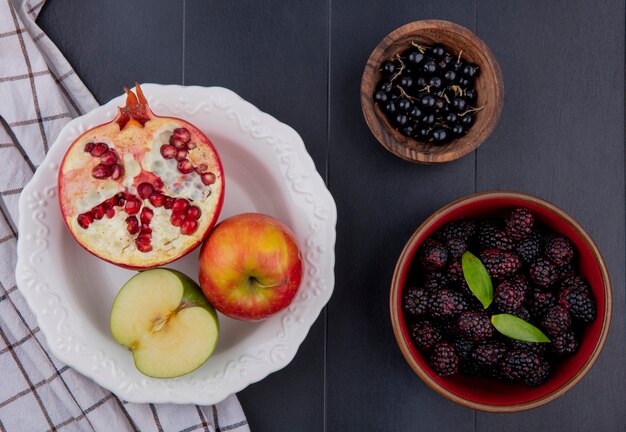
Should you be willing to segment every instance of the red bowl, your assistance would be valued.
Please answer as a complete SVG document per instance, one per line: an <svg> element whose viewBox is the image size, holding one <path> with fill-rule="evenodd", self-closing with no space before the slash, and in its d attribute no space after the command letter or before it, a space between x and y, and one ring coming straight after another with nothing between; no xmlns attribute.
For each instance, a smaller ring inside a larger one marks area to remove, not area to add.
<svg viewBox="0 0 626 432"><path fill-rule="evenodd" d="M449 204L433 214L414 232L401 253L394 272L390 295L390 308L392 324L397 342L406 360L418 376L430 387L445 397L466 407L491 412L513 412L534 408L556 399L574 386L590 369L600 353L608 333L611 317L611 292L608 272L598 249L590 237L579 224L561 209L537 197L517 192L499 191L467 196ZM461 377L442 378L435 374L411 341L402 310L402 292L409 274L412 260L421 243L445 223L459 219L498 216L520 205L530 209L538 220L549 228L566 236L573 242L577 250L579 271L587 280L595 297L597 319L585 328L579 350L575 355L560 362L551 378L544 384L534 389L521 384L504 383L486 379Z"/></svg>

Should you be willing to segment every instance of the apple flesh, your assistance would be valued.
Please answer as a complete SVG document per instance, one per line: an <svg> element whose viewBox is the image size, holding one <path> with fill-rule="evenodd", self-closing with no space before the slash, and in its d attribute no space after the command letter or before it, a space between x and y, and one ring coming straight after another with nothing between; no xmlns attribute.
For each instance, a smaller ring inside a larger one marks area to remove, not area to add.
<svg viewBox="0 0 626 432"><path fill-rule="evenodd" d="M247 213L232 217L223 221L212 231L202 247L199 262L199 274L200 284L205 296L218 311L232 318L250 321L256 321L264 319L287 307L296 295L302 279L302 261L295 237L289 228L281 222L272 217L258 213Z"/></svg>
<svg viewBox="0 0 626 432"><path fill-rule="evenodd" d="M126 282L119 292L113 304L110 316L110 331L116 341L131 351L137 368L141 373L154 378L170 378L186 374L201 366L211 355L218 340L219 328L218 318L214 308L205 299L199 287L192 279L177 271L166 269L154 269L139 273Z"/></svg>

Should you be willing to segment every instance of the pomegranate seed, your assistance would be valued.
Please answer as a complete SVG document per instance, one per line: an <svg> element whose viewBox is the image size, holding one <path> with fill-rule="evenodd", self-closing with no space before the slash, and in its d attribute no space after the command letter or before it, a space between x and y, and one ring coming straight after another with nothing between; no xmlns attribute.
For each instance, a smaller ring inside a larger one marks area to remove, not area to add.
<svg viewBox="0 0 626 432"><path fill-rule="evenodd" d="M90 153L94 148L95 144L93 142L89 142L85 145L84 150L85 152Z"/></svg>
<svg viewBox="0 0 626 432"><path fill-rule="evenodd" d="M188 142L187 144L187 148L190 150L195 148L198 146L193 142Z"/></svg>
<svg viewBox="0 0 626 432"><path fill-rule="evenodd" d="M166 159L172 159L176 157L178 149L172 145L169 145L165 144L161 146L160 151L162 156Z"/></svg>
<svg viewBox="0 0 626 432"><path fill-rule="evenodd" d="M202 163L196 167L196 171L198 174L202 174L203 172L207 171L208 167L208 165L204 163Z"/></svg>
<svg viewBox="0 0 626 432"><path fill-rule="evenodd" d="M184 159L180 161L179 161L177 165L178 170L182 173L185 174L191 173L194 169L193 165L189 160L185 159Z"/></svg>
<svg viewBox="0 0 626 432"><path fill-rule="evenodd" d="M170 138L169 144L173 146L177 149L187 149L187 143L181 139L176 137L173 134Z"/></svg>
<svg viewBox="0 0 626 432"><path fill-rule="evenodd" d="M179 161L186 159L186 157L188 153L186 149L179 149L176 156L176 160Z"/></svg>
<svg viewBox="0 0 626 432"><path fill-rule="evenodd" d="M103 155L108 149L108 144L99 142L94 144L94 146L90 152L91 155L95 157L99 157Z"/></svg>
<svg viewBox="0 0 626 432"><path fill-rule="evenodd" d="M209 172L201 174L201 180L203 183L204 184L208 186L214 183L216 179L215 174L212 173L212 172Z"/></svg>
<svg viewBox="0 0 626 432"><path fill-rule="evenodd" d="M143 224L149 224L154 214L153 210L149 208L145 207L141 210L140 219Z"/></svg>
<svg viewBox="0 0 626 432"><path fill-rule="evenodd" d="M118 197L116 196L114 196L104 201L103 204L107 209L110 208L112 208L116 206L118 202Z"/></svg>
<svg viewBox="0 0 626 432"><path fill-rule="evenodd" d="M201 215L201 211L199 207L195 206L190 206L187 211L187 219L191 218L192 219L199 219Z"/></svg>
<svg viewBox="0 0 626 432"><path fill-rule="evenodd" d="M143 234L150 234L152 233L152 229L150 228L148 224L142 224L140 232Z"/></svg>
<svg viewBox="0 0 626 432"><path fill-rule="evenodd" d="M173 226L178 227L182 226L182 225L185 220L185 212L181 211L174 211L171 216L170 221Z"/></svg>
<svg viewBox="0 0 626 432"><path fill-rule="evenodd" d="M187 219L182 223L181 228L181 233L185 235L190 235L196 231L198 226L198 224L196 220L192 219Z"/></svg>
<svg viewBox="0 0 626 432"><path fill-rule="evenodd" d="M115 215L115 211L114 208L110 207L106 209L106 216L110 219Z"/></svg>
<svg viewBox="0 0 626 432"><path fill-rule="evenodd" d="M102 219L105 214L105 210L106 211L104 207L100 205L96 205L91 211L92 215L95 220L99 220Z"/></svg>
<svg viewBox="0 0 626 432"><path fill-rule="evenodd" d="M189 202L187 200L183 198L179 198L174 201L172 208L173 211L181 211L183 212L187 210L189 206Z"/></svg>
<svg viewBox="0 0 626 432"><path fill-rule="evenodd" d="M160 178L156 178L154 181L154 186L155 188L160 190L164 187L164 183Z"/></svg>
<svg viewBox="0 0 626 432"><path fill-rule="evenodd" d="M137 236L137 240L150 242L152 235L151 237L151 233L145 232L139 232L141 233Z"/></svg>
<svg viewBox="0 0 626 432"><path fill-rule="evenodd" d="M100 158L100 162L105 165L115 165L118 161L118 157L116 153L112 150L108 149L105 153L104 152Z"/></svg>
<svg viewBox="0 0 626 432"><path fill-rule="evenodd" d="M188 129L184 128L175 128L173 132L173 136L180 139L184 142L186 143L190 141L191 137L191 135Z"/></svg>
<svg viewBox="0 0 626 432"><path fill-rule="evenodd" d="M126 204L125 205L125 210L129 215L133 215L138 213L141 207L141 203L138 199L134 198L127 200Z"/></svg>
<svg viewBox="0 0 626 432"><path fill-rule="evenodd" d="M128 232L133 235L139 232L139 223L136 217L134 216L130 216L126 218L127 228Z"/></svg>
<svg viewBox="0 0 626 432"><path fill-rule="evenodd" d="M78 216L77 221L80 226L85 229L93 222L93 219L90 213L83 213Z"/></svg>
<svg viewBox="0 0 626 432"><path fill-rule="evenodd" d="M106 165L100 164L95 166L92 170L92 176L96 179L105 179L111 176L111 168Z"/></svg>
<svg viewBox="0 0 626 432"><path fill-rule="evenodd" d="M143 199L148 199L153 192L154 192L154 188L151 184L147 182L143 182L137 187L138 195Z"/></svg>
<svg viewBox="0 0 626 432"><path fill-rule="evenodd" d="M173 205L174 201L175 200L171 197L166 196L165 199L164 204L164 208L167 209L171 209Z"/></svg>
<svg viewBox="0 0 626 432"><path fill-rule="evenodd" d="M141 252L145 253L149 252L153 249L150 243L150 240L142 240L138 238L135 242L137 249Z"/></svg>
<svg viewBox="0 0 626 432"><path fill-rule="evenodd" d="M165 201L165 197L162 193L158 192L155 192L150 195L149 200L152 206L157 207L162 207Z"/></svg>
<svg viewBox="0 0 626 432"><path fill-rule="evenodd" d="M120 178L124 175L124 168L121 164L117 164L112 166L111 171L111 179L116 180Z"/></svg>

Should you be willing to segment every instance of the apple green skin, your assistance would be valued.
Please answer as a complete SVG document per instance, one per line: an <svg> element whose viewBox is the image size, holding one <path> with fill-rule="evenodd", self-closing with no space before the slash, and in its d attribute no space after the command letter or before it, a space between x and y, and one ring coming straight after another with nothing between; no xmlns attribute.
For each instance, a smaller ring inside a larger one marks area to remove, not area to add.
<svg viewBox="0 0 626 432"><path fill-rule="evenodd" d="M207 300L198 284L182 272L167 268L145 270L145 271L164 270L176 276L180 281L183 287L183 291L180 304L189 307L195 306L203 309L208 312L215 324L217 335L219 335L220 328L218 315L215 309ZM133 356L136 368L145 375L155 378L174 378L192 372L201 366L212 354L218 341L218 337L216 337L206 359L194 367L182 373L165 377L152 375L143 370L137 363L137 358ZM110 330L112 335L116 341L127 348L132 349L120 340L114 328L113 321L114 312L116 308L116 304L124 287L128 284L135 278L140 276L144 272L139 272L126 282L116 297L111 309L110 320Z"/></svg>
<svg viewBox="0 0 626 432"><path fill-rule="evenodd" d="M248 321L257 321L265 319L285 308L291 303L300 286L302 278L302 260L294 234L286 225L274 218L260 213L245 213L225 220L215 227L202 247L199 260L199 280L203 293L209 301L218 311L231 318Z"/></svg>

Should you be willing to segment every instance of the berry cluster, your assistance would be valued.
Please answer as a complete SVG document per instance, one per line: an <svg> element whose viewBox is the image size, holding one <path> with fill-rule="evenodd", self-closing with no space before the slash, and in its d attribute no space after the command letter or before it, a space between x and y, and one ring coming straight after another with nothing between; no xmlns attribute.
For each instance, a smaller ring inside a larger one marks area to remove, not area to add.
<svg viewBox="0 0 626 432"><path fill-rule="evenodd" d="M376 88L374 99L391 123L405 136L425 142L432 142L436 144L445 144L457 137L463 136L475 121L477 95L474 81L479 72L478 66L463 60L460 54L452 55L442 45L424 46L412 42L412 47L382 64L382 78Z"/></svg>
<svg viewBox="0 0 626 432"><path fill-rule="evenodd" d="M503 220L474 220L466 219L447 223L421 245L416 256L410 281L403 292L403 308L413 343L424 354L433 370L443 378L458 374L521 382L530 386L539 386L546 381L560 360L577 352L584 326L596 318L595 302L587 282L576 272L575 249L570 240L539 225L530 211L525 208L516 208ZM486 311L471 291L463 276L461 256L467 250L479 257L492 279L494 290L493 302ZM530 343L509 338L496 331L491 322L491 315L501 313L512 314L537 327L550 338L551 343Z"/></svg>

